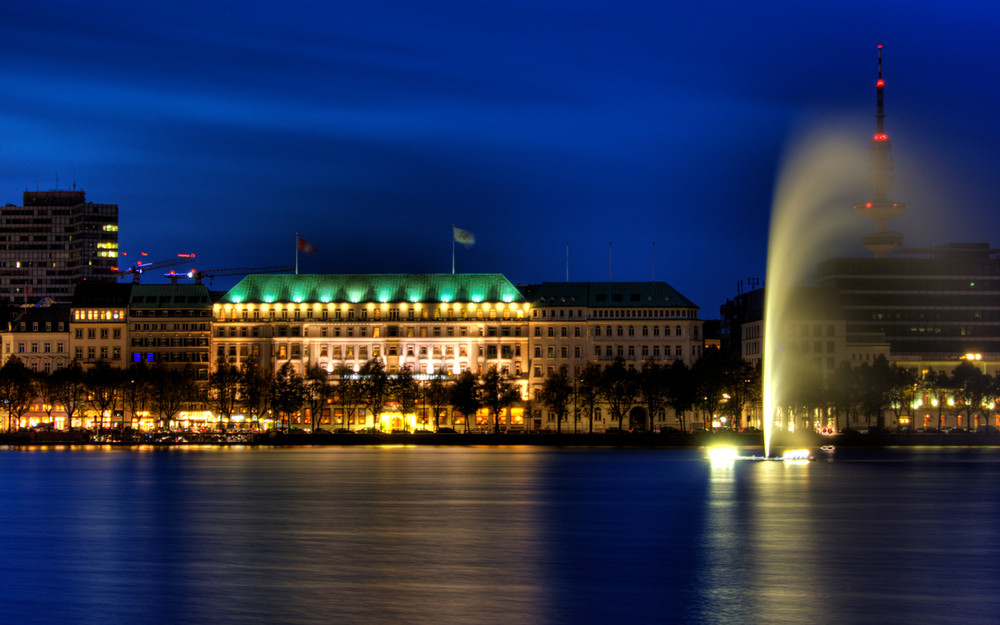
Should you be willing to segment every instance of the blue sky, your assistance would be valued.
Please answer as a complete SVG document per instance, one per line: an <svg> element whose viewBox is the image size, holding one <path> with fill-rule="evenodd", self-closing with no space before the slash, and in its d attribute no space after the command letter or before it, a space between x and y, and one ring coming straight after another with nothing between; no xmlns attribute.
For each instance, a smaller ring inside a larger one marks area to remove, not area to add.
<svg viewBox="0 0 1000 625"><path fill-rule="evenodd" d="M568 245L573 280L607 280L611 241L614 280L648 280L654 272L702 307L702 318L713 318L742 278L763 277L772 192L789 147L814 126L833 119L865 150L874 128L876 45L884 43L887 121L897 166L894 199L908 202L910 212L889 224L915 246L962 240L999 242L997 148L1000 144L999 9L991 3L797 2L482 2L58 2L43 0L0 7L0 49L7 60L0 69L0 201L20 204L23 190L79 187L94 201L120 204L120 247L159 258L194 251L200 269L293 263L295 231L317 246L319 254L300 258L303 272L450 272L452 223L476 234L477 245L456 251L458 271L503 273L516 283L564 280ZM821 252L867 255L856 238L872 228L859 217L857 232ZM845 182L845 197L861 196L834 211L868 199L863 161L856 181Z"/></svg>

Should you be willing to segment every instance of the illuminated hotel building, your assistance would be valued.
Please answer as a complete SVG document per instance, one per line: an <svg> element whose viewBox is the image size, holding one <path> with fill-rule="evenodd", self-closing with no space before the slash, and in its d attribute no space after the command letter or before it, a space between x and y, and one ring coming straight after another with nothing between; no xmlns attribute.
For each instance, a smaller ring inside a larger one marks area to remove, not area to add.
<svg viewBox="0 0 1000 625"><path fill-rule="evenodd" d="M0 206L0 300L21 304L37 302L45 297L59 303L70 303L75 285L84 281L117 281L110 269L117 264L118 249L118 205L86 203L84 191L26 191L23 195L23 206Z"/></svg>
<svg viewBox="0 0 1000 625"><path fill-rule="evenodd" d="M415 373L432 373L441 369L453 374L467 370L477 374L493 366L513 377L520 376L527 363L527 307L520 292L501 274L377 274L369 275L248 275L214 304L213 366L222 359L236 365L251 356L275 370L287 361L301 374L308 365L317 365L331 372L342 366L357 371L370 358L381 357L391 373L407 366Z"/></svg>

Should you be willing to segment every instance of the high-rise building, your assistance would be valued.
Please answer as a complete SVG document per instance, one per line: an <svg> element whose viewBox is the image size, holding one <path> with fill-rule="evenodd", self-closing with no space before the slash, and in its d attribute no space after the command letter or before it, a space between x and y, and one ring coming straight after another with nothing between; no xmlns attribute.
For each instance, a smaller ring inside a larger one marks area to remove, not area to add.
<svg viewBox="0 0 1000 625"><path fill-rule="evenodd" d="M117 264L118 246L118 206L113 204L98 204L86 202L84 190L64 190L60 191L24 191L23 206L6 205L0 208L0 301L22 304L49 298L55 302L67 303L72 300L74 286L83 281L117 281L112 269Z"/></svg>

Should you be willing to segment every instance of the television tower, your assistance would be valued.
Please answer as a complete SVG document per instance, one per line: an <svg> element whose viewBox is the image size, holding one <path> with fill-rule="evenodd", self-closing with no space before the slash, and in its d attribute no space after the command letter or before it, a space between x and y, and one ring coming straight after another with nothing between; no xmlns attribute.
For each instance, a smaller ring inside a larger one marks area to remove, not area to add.
<svg viewBox="0 0 1000 625"><path fill-rule="evenodd" d="M899 247L904 239L902 234L889 231L886 227L887 220L906 211L906 204L890 201L889 196L894 176L891 149L891 142L884 130L884 81L882 75L882 45L878 45L878 78L876 84L877 107L876 120L876 131L872 139L870 150L871 169L869 179L872 197L870 201L853 206L856 212L874 220L876 228L875 232L862 237L862 244L874 253L876 258L884 258L889 251Z"/></svg>

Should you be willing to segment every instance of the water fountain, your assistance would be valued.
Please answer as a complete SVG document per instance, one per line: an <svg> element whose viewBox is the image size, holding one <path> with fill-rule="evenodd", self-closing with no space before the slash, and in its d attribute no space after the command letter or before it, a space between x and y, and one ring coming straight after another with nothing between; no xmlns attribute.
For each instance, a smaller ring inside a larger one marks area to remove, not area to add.
<svg viewBox="0 0 1000 625"><path fill-rule="evenodd" d="M856 217L849 207L860 192L858 182L864 179L865 153L854 136L833 126L828 126L808 134L796 147L789 151L776 186L769 235L765 290L763 372L763 422L765 457L770 457L777 416L782 406L781 395L801 373L791 350L786 347L789 342L793 308L795 304L793 293L796 287L807 283L821 255L829 253L832 244L846 240L845 233L859 225Z"/></svg>

